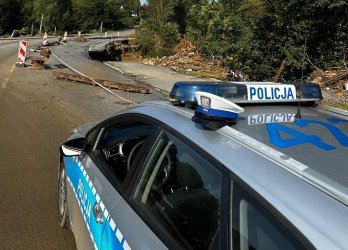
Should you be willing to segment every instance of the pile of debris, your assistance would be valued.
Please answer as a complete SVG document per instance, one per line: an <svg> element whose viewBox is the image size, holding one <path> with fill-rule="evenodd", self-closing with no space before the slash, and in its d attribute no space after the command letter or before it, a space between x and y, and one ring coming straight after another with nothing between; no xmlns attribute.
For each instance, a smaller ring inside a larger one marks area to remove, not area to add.
<svg viewBox="0 0 348 250"><path fill-rule="evenodd" d="M344 67L336 68L327 71L323 71L318 69L313 72L308 79L308 81L316 83L320 85L322 90L323 96L323 102L331 106L332 106L348 110L348 68Z"/></svg>
<svg viewBox="0 0 348 250"><path fill-rule="evenodd" d="M93 59L95 59L101 61L111 61L109 60L123 61L124 57L127 61L134 61L134 58L140 58L139 49L138 51L138 46L131 44L129 39L118 39L113 41L107 42L100 42L90 46L89 51L89 56Z"/></svg>
<svg viewBox="0 0 348 250"><path fill-rule="evenodd" d="M121 60L129 61L138 62L141 57L139 50L139 46L137 44L135 39L127 38L129 39L125 39L125 42L123 42L120 48L121 48L122 52Z"/></svg>
<svg viewBox="0 0 348 250"><path fill-rule="evenodd" d="M34 68L40 70L44 69L44 63L47 62L50 57L50 55L53 53L47 48L40 48L40 52L39 56L34 56L28 57L28 59L30 63L33 67Z"/></svg>
<svg viewBox="0 0 348 250"><path fill-rule="evenodd" d="M78 35L73 38L72 39L73 41L78 42L86 42L87 41L87 37L86 39L85 37L81 35Z"/></svg>
<svg viewBox="0 0 348 250"><path fill-rule="evenodd" d="M106 46L106 50L110 53L108 54L113 54L117 61L121 61L125 58L138 58L140 57L139 50L138 46L134 45L131 41L130 39L125 39L121 40L117 40L110 43Z"/></svg>
<svg viewBox="0 0 348 250"><path fill-rule="evenodd" d="M170 68L175 71L180 72L194 72L194 75L201 77L212 77L222 79L226 79L228 74L228 68L221 66L221 62L217 60L213 56L209 59L203 57L199 54L196 46L186 39L182 39L182 40L175 48L175 53L173 56L158 58L143 59L141 63L152 65L157 65L166 67Z"/></svg>
<svg viewBox="0 0 348 250"><path fill-rule="evenodd" d="M335 68L328 71L323 71L319 69L315 70L310 76L307 81L313 82L318 84L322 87L334 88L335 89L342 90L348 82L348 68L344 67L340 67L342 68Z"/></svg>

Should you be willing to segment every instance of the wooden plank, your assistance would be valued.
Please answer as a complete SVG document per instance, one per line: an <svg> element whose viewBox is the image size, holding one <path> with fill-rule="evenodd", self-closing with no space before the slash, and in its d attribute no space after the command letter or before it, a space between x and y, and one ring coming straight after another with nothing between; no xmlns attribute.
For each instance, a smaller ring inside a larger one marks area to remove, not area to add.
<svg viewBox="0 0 348 250"><path fill-rule="evenodd" d="M112 81L100 79L95 79L95 81L108 88L121 90L129 92L135 92L139 93L148 94L150 93L150 89L145 87L137 86L129 84L120 83ZM82 83L93 85L96 85L92 80L86 77L74 74L67 73L58 71L53 71L52 74L55 78L60 79L72 81Z"/></svg>

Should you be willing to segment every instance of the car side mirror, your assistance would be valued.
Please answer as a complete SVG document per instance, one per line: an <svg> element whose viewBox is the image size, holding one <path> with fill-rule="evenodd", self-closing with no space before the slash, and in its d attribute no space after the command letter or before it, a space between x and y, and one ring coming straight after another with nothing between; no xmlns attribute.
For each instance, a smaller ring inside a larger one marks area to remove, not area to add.
<svg viewBox="0 0 348 250"><path fill-rule="evenodd" d="M70 157L71 156L76 156L81 155L85 147L86 142L86 138L82 137L83 138L76 138L68 141L62 144L60 148L61 148L62 155Z"/></svg>

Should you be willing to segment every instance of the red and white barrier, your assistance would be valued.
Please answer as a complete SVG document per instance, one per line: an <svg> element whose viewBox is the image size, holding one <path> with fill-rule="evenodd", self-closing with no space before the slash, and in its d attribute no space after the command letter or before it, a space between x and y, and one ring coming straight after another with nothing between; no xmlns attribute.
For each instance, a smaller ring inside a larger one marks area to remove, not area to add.
<svg viewBox="0 0 348 250"><path fill-rule="evenodd" d="M63 42L67 42L67 32L65 32L63 38Z"/></svg>
<svg viewBox="0 0 348 250"><path fill-rule="evenodd" d="M45 31L43 38L43 44L44 46L48 45L47 33Z"/></svg>
<svg viewBox="0 0 348 250"><path fill-rule="evenodd" d="M104 37L107 38L107 32L105 32Z"/></svg>
<svg viewBox="0 0 348 250"><path fill-rule="evenodd" d="M19 42L19 47L18 58L18 62L23 63L25 62L25 58L27 45L27 41L26 41L23 40Z"/></svg>

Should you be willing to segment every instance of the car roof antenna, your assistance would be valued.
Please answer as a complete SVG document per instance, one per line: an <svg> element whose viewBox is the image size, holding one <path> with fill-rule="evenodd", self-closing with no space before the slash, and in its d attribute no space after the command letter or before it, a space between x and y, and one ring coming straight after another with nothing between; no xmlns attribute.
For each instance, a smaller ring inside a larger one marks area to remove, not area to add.
<svg viewBox="0 0 348 250"><path fill-rule="evenodd" d="M303 51L302 66L301 77L301 81L299 91L299 95L298 108L297 112L295 116L295 118L301 119L302 118L301 111L301 103L302 87L304 75L304 65L306 53L306 45L307 39L305 36L305 43Z"/></svg>

